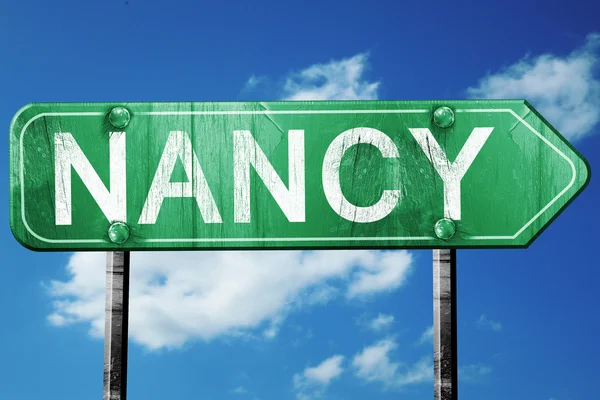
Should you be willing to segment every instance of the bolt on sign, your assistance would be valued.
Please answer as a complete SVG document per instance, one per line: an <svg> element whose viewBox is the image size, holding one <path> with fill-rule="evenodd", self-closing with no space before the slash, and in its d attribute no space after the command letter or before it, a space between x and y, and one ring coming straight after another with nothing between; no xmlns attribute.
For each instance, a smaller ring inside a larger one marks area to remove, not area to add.
<svg viewBox="0 0 600 400"><path fill-rule="evenodd" d="M527 247L588 183L591 170L581 155L525 101L360 101L193 103L36 103L25 106L14 117L10 130L10 226L20 244L35 250L116 250L317 248L464 248Z"/></svg>

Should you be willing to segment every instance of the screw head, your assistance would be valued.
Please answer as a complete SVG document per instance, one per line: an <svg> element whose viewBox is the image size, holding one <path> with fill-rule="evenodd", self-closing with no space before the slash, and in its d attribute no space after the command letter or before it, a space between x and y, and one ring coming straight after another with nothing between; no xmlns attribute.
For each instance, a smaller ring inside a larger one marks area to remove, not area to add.
<svg viewBox="0 0 600 400"><path fill-rule="evenodd" d="M108 230L108 236L111 242L117 244L121 244L127 241L129 237L130 233L128 226L122 222L116 222L112 223Z"/></svg>
<svg viewBox="0 0 600 400"><path fill-rule="evenodd" d="M448 128L453 124L455 120L455 116L453 111L448 107L444 106L438 108L434 111L433 118L436 125L442 128Z"/></svg>
<svg viewBox="0 0 600 400"><path fill-rule="evenodd" d="M122 107L115 107L110 110L109 116L109 121L113 127L121 129L125 127L129 124L131 116L129 112L126 108Z"/></svg>
<svg viewBox="0 0 600 400"><path fill-rule="evenodd" d="M444 218L437 221L434 228L435 233L437 237L443 240L447 240L454 236L456 232L456 227L454 223L451 219Z"/></svg>

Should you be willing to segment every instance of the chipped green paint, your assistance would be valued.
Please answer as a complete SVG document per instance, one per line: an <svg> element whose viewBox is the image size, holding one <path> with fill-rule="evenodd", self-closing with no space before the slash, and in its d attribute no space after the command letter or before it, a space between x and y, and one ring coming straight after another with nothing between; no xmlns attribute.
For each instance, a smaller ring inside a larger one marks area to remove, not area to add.
<svg viewBox="0 0 600 400"><path fill-rule="evenodd" d="M580 154L525 101L361 101L193 103L34 103L19 110L10 127L10 226L19 243L33 250L140 250L378 248L382 249L527 247L588 183L591 170ZM436 223L445 218L453 220L455 231L449 238L436 232ZM441 107L450 107L440 115L444 121L434 123L434 112ZM125 237L114 227L128 228Z"/></svg>

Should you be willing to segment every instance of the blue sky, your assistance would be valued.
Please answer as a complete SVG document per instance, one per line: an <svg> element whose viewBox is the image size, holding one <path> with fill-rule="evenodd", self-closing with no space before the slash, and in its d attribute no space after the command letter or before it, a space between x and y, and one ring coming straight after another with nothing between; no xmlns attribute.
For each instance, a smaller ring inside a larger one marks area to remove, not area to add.
<svg viewBox="0 0 600 400"><path fill-rule="evenodd" d="M506 1L472 6L467 2L276 2L128 1L22 1L0 4L0 20L4 34L0 38L2 92L0 118L7 132L12 117L23 104L38 101L208 101L299 99L397 99L526 98L587 157L593 172L600 163L600 30L597 5L559 1ZM132 264L128 398L134 399L432 399L432 282L431 251L389 252L318 252L303 266L297 252L247 253L133 253ZM458 250L458 332L461 399L579 400L597 397L600 350L595 345L599 332L597 287L600 276L597 259L599 186L593 177L588 187L527 250ZM19 246L8 228L8 191L0 200L4 287L0 292L4 362L0 366L3 399L97 399L101 397L103 358L104 253L36 253ZM0 171L8 189L8 138ZM183 291L196 290L190 301L178 301ZM233 279L243 283L232 290Z"/></svg>

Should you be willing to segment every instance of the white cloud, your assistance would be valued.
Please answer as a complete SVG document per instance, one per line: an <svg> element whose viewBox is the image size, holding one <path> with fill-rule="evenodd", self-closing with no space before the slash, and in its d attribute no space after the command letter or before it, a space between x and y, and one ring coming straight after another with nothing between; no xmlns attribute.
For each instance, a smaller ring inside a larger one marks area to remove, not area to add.
<svg viewBox="0 0 600 400"><path fill-rule="evenodd" d="M471 383L480 383L484 381L488 377L492 370L490 366L483 364L470 364L459 367L458 376L459 380Z"/></svg>
<svg viewBox="0 0 600 400"><path fill-rule="evenodd" d="M380 331L389 327L393 324L394 320L395 319L393 315L388 315L380 313L379 312L378 316L371 320L368 324L369 328L375 331Z"/></svg>
<svg viewBox="0 0 600 400"><path fill-rule="evenodd" d="M418 342L418 344L430 343L433 339L433 326L431 326L425 330L422 334Z"/></svg>
<svg viewBox="0 0 600 400"><path fill-rule="evenodd" d="M302 374L297 374L294 379L295 383L295 386L304 384L305 383L314 383L320 385L327 385L335 378L341 375L343 371L341 365L345 357L341 355L335 355L325 360L315 367L307 367Z"/></svg>
<svg viewBox="0 0 600 400"><path fill-rule="evenodd" d="M566 137L573 140L592 133L594 128L600 120L600 81L597 75L599 60L600 34L595 33L588 36L584 45L565 56L545 54L533 58L528 56L501 71L487 76L479 81L478 86L468 88L467 93L474 98L505 99L524 98L532 103L540 113Z"/></svg>
<svg viewBox="0 0 600 400"><path fill-rule="evenodd" d="M369 68L368 53L360 53L350 57L312 65L300 70L291 72L281 80L275 82L267 77L251 75L245 85L243 91L247 92L260 90L279 91L283 100L374 100L378 98L379 81L371 82L364 78L365 71Z"/></svg>
<svg viewBox="0 0 600 400"><path fill-rule="evenodd" d="M406 251L389 252L367 251L331 251L308 252L293 251L249 252L135 252L131 254L130 321L129 332L131 340L151 349L179 347L191 340L210 340L222 335L254 334L259 331L267 338L275 336L286 315L301 307L324 303L334 298L334 291L325 289L329 296L319 296L320 302L311 301L324 285L334 287L348 297L372 294L397 288L405 281L405 275L409 272L412 259ZM104 333L105 253L81 253L72 254L67 267L70 277L65 281L52 281L49 285L49 294L55 299L49 321L58 326L80 323L90 324L90 334L100 338Z"/></svg>
<svg viewBox="0 0 600 400"><path fill-rule="evenodd" d="M314 336L312 329L308 328L308 329L303 328L300 326L296 326L295 330L297 335L295 339L291 340L291 344L295 347L297 347L307 342L313 338Z"/></svg>
<svg viewBox="0 0 600 400"><path fill-rule="evenodd" d="M238 387L232 390L231 393L236 394L247 394L248 392L248 390L242 386L238 386Z"/></svg>
<svg viewBox="0 0 600 400"><path fill-rule="evenodd" d="M266 77L261 76L251 75L249 79L247 80L245 85L244 90L252 90L262 83L266 80Z"/></svg>
<svg viewBox="0 0 600 400"><path fill-rule="evenodd" d="M368 67L368 53L361 53L349 58L334 60L325 63L312 65L299 71L290 73L286 78L283 87L283 98L287 100L372 100L378 98L378 88L381 82L368 82L363 76L365 71Z"/></svg>
<svg viewBox="0 0 600 400"><path fill-rule="evenodd" d="M477 326L481 329L490 329L496 332L500 331L502 328L502 324L499 322L491 320L487 318L486 314L482 314L478 320L477 321Z"/></svg>
<svg viewBox="0 0 600 400"><path fill-rule="evenodd" d="M340 290L336 287L331 285L325 284L321 284L313 289L307 295L305 300L305 304L310 305L326 304L327 303L339 295Z"/></svg>
<svg viewBox="0 0 600 400"><path fill-rule="evenodd" d="M342 364L344 360L344 356L340 355L334 355L314 367L308 367L301 373L295 374L293 378L294 388L297 392L297 398L303 400L313 398L322 397L327 387L332 381L340 376L343 372Z"/></svg>
<svg viewBox="0 0 600 400"><path fill-rule="evenodd" d="M407 385L418 384L426 382L429 382L433 380L433 365L430 357L422 357L419 361L410 366L406 371L402 373L397 376L396 385L402 387Z"/></svg>
<svg viewBox="0 0 600 400"><path fill-rule="evenodd" d="M352 364L356 369L356 376L369 382L378 381L382 382L388 385L392 383L396 374L399 364L391 362L388 355L389 352L397 347L396 342L392 339L384 339L364 349L354 357Z"/></svg>
<svg viewBox="0 0 600 400"><path fill-rule="evenodd" d="M392 360L392 352L397 349L397 342L392 338L386 338L366 347L354 356L352 363L356 376L368 383L381 383L384 389L401 389L407 386L432 382L433 378L433 356L427 356L423 357L413 364L409 364ZM459 380L470 383L481 383L485 381L493 369L488 365L479 363L459 366Z"/></svg>
<svg viewBox="0 0 600 400"><path fill-rule="evenodd" d="M284 314L286 313L282 312L284 313L280 313L271 319L270 319L268 328L263 331L263 334L264 338L268 339L272 339L276 336L279 331L280 328L284 321Z"/></svg>
<svg viewBox="0 0 600 400"><path fill-rule="evenodd" d="M47 317L49 322L53 325L58 326L63 326L68 324L74 321L69 321L68 319L61 315L56 313L52 313Z"/></svg>
<svg viewBox="0 0 600 400"><path fill-rule="evenodd" d="M406 366L398 362L391 361L390 357L390 353L398 347L395 340L391 338L387 338L377 342L371 346L365 347L362 351L355 355L352 364L355 369L355 375L359 378L367 382L378 382L383 384L385 388L400 388L408 385L429 382L432 378L433 374L432 363L429 357L425 357L412 365Z"/></svg>
<svg viewBox="0 0 600 400"><path fill-rule="evenodd" d="M405 251L400 254L390 252L382 253L379 264L372 264L356 271L355 278L350 284L347 293L347 297L354 298L381 292L394 290L404 283L406 277L407 277L412 260L412 255Z"/></svg>

